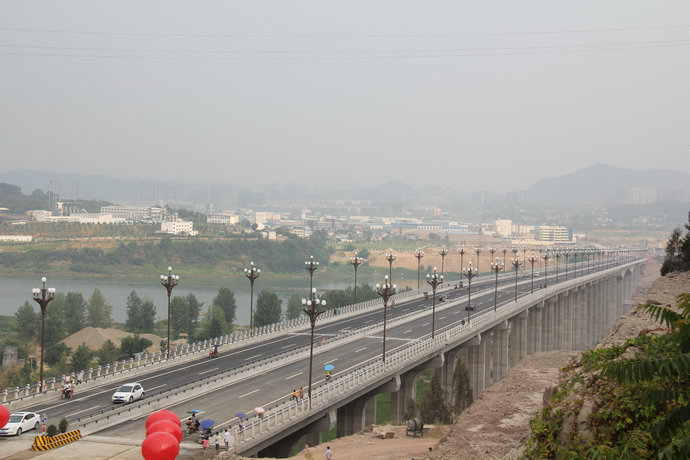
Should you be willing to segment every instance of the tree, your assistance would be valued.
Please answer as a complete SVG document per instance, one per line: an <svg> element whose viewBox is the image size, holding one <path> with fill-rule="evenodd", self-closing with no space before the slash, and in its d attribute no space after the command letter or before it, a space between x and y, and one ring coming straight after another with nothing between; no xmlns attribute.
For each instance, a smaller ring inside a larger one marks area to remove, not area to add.
<svg viewBox="0 0 690 460"><path fill-rule="evenodd" d="M438 423L447 424L450 420L450 412L446 406L445 399L445 391L441 388L440 373L434 372L429 389L420 403L419 411L422 418L425 423Z"/></svg>
<svg viewBox="0 0 690 460"><path fill-rule="evenodd" d="M45 342L46 350L51 346L56 344L62 340L67 336L65 324L65 315L64 311L66 303L66 296L61 293L57 293L53 301L49 303L46 309L45 320L44 324Z"/></svg>
<svg viewBox="0 0 690 460"><path fill-rule="evenodd" d="M52 366L58 364L64 355L65 357L69 355L72 350L64 344L60 342L46 347L45 352L45 356L44 358L46 363Z"/></svg>
<svg viewBox="0 0 690 460"><path fill-rule="evenodd" d="M102 366L115 362L117 358L118 354L118 350L114 343L109 339L96 351L97 360L99 365Z"/></svg>
<svg viewBox="0 0 690 460"><path fill-rule="evenodd" d="M453 379L453 388L454 400L453 405L454 413L458 415L463 412L465 408L469 407L473 401L473 393L470 381L470 375L463 361L459 358L457 358Z"/></svg>
<svg viewBox="0 0 690 460"><path fill-rule="evenodd" d="M19 308L15 314L17 320L18 334L25 340L29 341L36 337L40 334L40 313L37 313L29 302L30 301L25 301L25 303Z"/></svg>
<svg viewBox="0 0 690 460"><path fill-rule="evenodd" d="M149 299L142 300L136 293L135 291L132 291L127 298L127 319L125 325L129 332L142 333L147 333L152 332L154 327L156 310L153 302Z"/></svg>
<svg viewBox="0 0 690 460"><path fill-rule="evenodd" d="M65 323L67 334L72 334L84 328L86 317L86 302L81 293L69 292L68 291L64 307Z"/></svg>
<svg viewBox="0 0 690 460"><path fill-rule="evenodd" d="M262 290L259 294L257 298L256 308L254 316L254 325L258 327L279 322L282 317L282 311L281 307L282 301L275 293L266 290Z"/></svg>
<svg viewBox="0 0 690 460"><path fill-rule="evenodd" d="M220 307L224 313L227 326L231 327L235 320L236 310L236 302L233 291L225 287L221 287L213 301L213 305Z"/></svg>
<svg viewBox="0 0 690 460"><path fill-rule="evenodd" d="M664 262L661 268L661 274L662 276L675 271L686 271L690 270L690 211L688 217L688 223L684 224L687 232L684 236L683 231L678 227L673 230L665 248L666 256Z"/></svg>
<svg viewBox="0 0 690 460"><path fill-rule="evenodd" d="M287 304L286 317L289 320L298 318L303 313L303 309L300 296L294 293L289 299Z"/></svg>
<svg viewBox="0 0 690 460"><path fill-rule="evenodd" d="M121 338L120 353L120 359L133 358L137 352L139 353L145 350L152 345L152 342L148 339L141 337L137 334L133 336Z"/></svg>
<svg viewBox="0 0 690 460"><path fill-rule="evenodd" d="M89 368L93 354L89 347L83 342L76 350L72 355L72 369L75 371L84 370Z"/></svg>
<svg viewBox="0 0 690 460"><path fill-rule="evenodd" d="M197 336L198 340L207 339L223 336L230 332L230 328L225 319L225 312L219 306L213 305L209 307L209 309L200 326L200 330Z"/></svg>
<svg viewBox="0 0 690 460"><path fill-rule="evenodd" d="M105 328L109 327L112 322L112 306L106 303L105 299L99 289L95 289L88 301L86 308L86 325L94 327L98 327Z"/></svg>

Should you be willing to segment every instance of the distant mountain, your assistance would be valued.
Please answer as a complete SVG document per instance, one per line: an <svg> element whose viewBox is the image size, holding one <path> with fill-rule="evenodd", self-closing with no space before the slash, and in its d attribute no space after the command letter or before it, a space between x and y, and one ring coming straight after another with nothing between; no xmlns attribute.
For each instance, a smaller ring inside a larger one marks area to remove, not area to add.
<svg viewBox="0 0 690 460"><path fill-rule="evenodd" d="M643 204L659 202L690 202L690 175L672 170L652 170L638 171L601 164L596 164L563 176L541 179L525 192L526 201L543 203L612 205L613 204Z"/></svg>

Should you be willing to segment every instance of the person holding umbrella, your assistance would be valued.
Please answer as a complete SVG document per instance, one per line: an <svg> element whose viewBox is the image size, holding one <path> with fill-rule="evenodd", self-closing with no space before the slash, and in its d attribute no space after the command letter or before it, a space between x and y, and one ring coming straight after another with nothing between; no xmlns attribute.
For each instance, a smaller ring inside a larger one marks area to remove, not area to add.
<svg viewBox="0 0 690 460"><path fill-rule="evenodd" d="M327 364L325 367L326 375L326 381L330 381L331 377L331 374L334 368L335 367L331 364Z"/></svg>

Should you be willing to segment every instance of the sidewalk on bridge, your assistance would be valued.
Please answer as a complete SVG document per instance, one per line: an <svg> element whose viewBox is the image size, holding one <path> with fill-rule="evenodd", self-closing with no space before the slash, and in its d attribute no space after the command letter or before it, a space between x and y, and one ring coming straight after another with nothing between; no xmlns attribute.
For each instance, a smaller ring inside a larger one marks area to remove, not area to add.
<svg viewBox="0 0 690 460"><path fill-rule="evenodd" d="M49 451L32 451L31 448L35 435L24 435L19 437L7 438L0 438L0 459L17 460L31 459L50 460L82 460L86 458L93 460L105 459L128 460L142 460L141 447L142 440L117 438L98 436L87 436L77 441ZM201 446L193 443L183 442L180 446L179 459L189 458L203 458ZM212 457L215 453L213 448L207 450L207 455Z"/></svg>

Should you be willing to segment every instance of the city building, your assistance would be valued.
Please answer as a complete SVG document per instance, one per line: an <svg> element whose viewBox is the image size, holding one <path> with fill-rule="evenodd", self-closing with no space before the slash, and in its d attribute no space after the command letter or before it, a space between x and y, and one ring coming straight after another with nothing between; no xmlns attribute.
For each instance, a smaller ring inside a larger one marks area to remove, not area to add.
<svg viewBox="0 0 690 460"><path fill-rule="evenodd" d="M573 232L572 227L549 225L540 225L537 229L536 239L543 242L564 243L571 243L573 239Z"/></svg>
<svg viewBox="0 0 690 460"><path fill-rule="evenodd" d="M189 221L185 221L178 219L173 220L167 220L161 223L161 232L166 233L178 235L185 235L194 236L198 234L198 232L193 230L193 222Z"/></svg>
<svg viewBox="0 0 690 460"><path fill-rule="evenodd" d="M134 222L162 222L165 216L165 212L163 208L159 207L135 206L129 206L113 205L111 206L105 206L101 207L101 213L105 214L109 214L116 218L122 218L122 219Z"/></svg>

